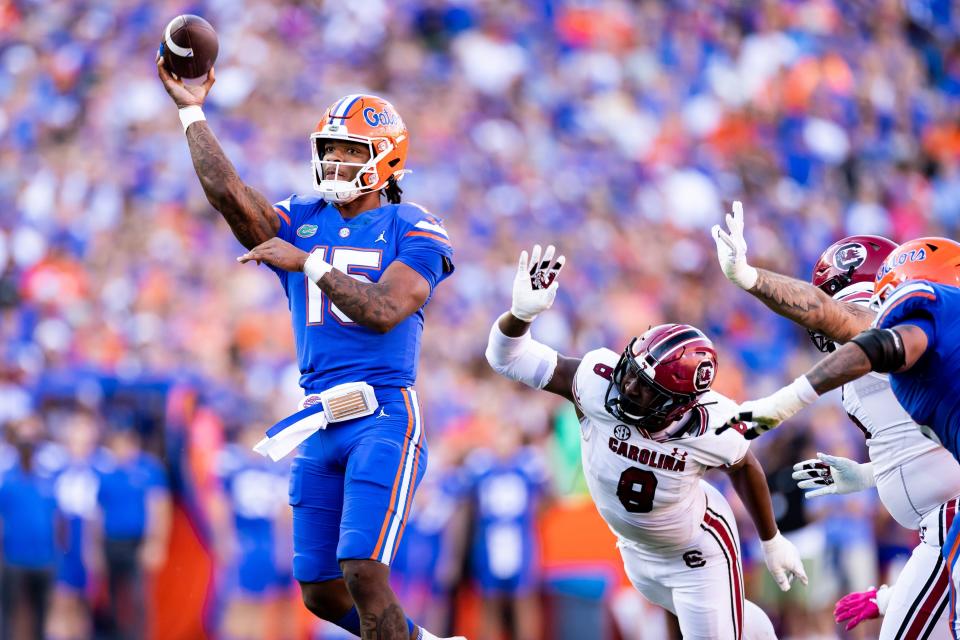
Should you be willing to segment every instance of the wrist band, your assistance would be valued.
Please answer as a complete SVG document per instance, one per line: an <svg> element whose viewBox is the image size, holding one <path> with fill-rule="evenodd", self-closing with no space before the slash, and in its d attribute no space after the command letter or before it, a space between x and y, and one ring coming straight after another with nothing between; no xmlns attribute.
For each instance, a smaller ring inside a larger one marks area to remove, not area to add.
<svg viewBox="0 0 960 640"><path fill-rule="evenodd" d="M801 375L790 385L793 389L800 400L807 405L811 404L817 400L820 396L814 389L806 376L807 375Z"/></svg>
<svg viewBox="0 0 960 640"><path fill-rule="evenodd" d="M312 252L303 265L303 271L311 281L316 283L326 274L333 269L332 265L324 260L321 252Z"/></svg>
<svg viewBox="0 0 960 640"><path fill-rule="evenodd" d="M179 109L179 116L185 133L190 124L199 121L204 121L206 119L201 107L197 105L192 105Z"/></svg>

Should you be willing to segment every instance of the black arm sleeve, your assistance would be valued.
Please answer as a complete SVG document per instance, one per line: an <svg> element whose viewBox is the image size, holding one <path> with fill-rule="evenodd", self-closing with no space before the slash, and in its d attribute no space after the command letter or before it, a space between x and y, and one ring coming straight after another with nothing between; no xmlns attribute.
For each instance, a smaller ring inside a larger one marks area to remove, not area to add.
<svg viewBox="0 0 960 640"><path fill-rule="evenodd" d="M854 337L852 341L865 352L871 364L872 370L881 373L887 373L899 370L905 363L905 350L903 342L899 334L893 329L887 329L871 328Z"/></svg>

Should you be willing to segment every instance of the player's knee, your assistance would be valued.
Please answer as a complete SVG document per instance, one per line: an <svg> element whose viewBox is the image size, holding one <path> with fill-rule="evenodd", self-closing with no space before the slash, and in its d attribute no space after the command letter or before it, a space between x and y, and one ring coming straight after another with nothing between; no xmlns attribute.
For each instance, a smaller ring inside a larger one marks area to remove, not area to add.
<svg viewBox="0 0 960 640"><path fill-rule="evenodd" d="M353 601L342 580L334 580L316 583L300 583L303 603L312 614L322 619L335 622L341 619L353 607Z"/></svg>
<svg viewBox="0 0 960 640"><path fill-rule="evenodd" d="M380 598L389 592L389 567L373 560L344 560L341 565L347 589L355 602L362 607L363 603Z"/></svg>

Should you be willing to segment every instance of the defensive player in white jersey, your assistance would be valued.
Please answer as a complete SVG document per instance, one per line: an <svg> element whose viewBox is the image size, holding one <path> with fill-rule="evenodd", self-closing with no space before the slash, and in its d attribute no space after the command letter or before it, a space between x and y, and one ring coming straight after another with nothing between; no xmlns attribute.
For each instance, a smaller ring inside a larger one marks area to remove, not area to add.
<svg viewBox="0 0 960 640"><path fill-rule="evenodd" d="M763 610L745 599L738 533L731 509L722 494L701 479L708 469L721 468L727 472L760 532L766 564L781 589L788 590L794 577L807 582L798 551L778 532L763 471L740 434L714 435L717 414L727 415L734 402L709 390L718 368L712 341L696 328L683 324L661 325L634 339L621 356L608 349L597 349L580 358L569 358L532 339L528 329L536 316L552 305L564 257L553 260L555 249L550 245L541 258L539 245L534 248L529 263L526 250L521 254L510 311L502 315L491 328L485 357L499 374L572 400L581 422L583 467L589 490L598 510L616 536L629 579L647 599L677 614L684 639L776 638L773 628Z"/></svg>
<svg viewBox="0 0 960 640"><path fill-rule="evenodd" d="M843 406L854 423L865 433L870 462L862 465L847 459L823 454L795 465L794 477L810 498L829 493L849 493L876 486L882 504L900 525L920 532L921 539L894 585L847 595L837 604L837 622L848 621L848 630L865 619L884 615L880 639L951 638L945 613L948 601L948 575L940 549L957 509L960 492L960 466L946 449L926 437L895 398L887 375L873 372L842 386ZM811 284L747 264L742 204L736 201L727 217L727 232L715 225L713 232L722 271L731 281L765 303L773 311L807 328L817 348L825 352L834 351L836 342L845 342L870 326L876 314L868 308L876 272L897 244L878 236L850 236L826 248L814 268Z"/></svg>

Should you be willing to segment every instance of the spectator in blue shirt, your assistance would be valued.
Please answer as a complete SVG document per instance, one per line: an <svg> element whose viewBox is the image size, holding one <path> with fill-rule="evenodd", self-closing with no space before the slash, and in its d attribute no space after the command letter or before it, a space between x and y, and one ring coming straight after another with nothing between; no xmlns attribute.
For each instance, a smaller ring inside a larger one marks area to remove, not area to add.
<svg viewBox="0 0 960 640"><path fill-rule="evenodd" d="M63 514L65 536L64 545L58 556L56 584L51 606L49 633L54 640L82 640L91 637L92 630L90 605L87 597L89 565L91 550L90 526L96 519L99 478L96 467L103 462L106 452L98 448L100 417L92 411L78 408L72 411L59 421L57 439L62 445L62 461L55 480L55 495L59 511Z"/></svg>
<svg viewBox="0 0 960 640"><path fill-rule="evenodd" d="M466 472L469 476L474 514L472 566L483 596L483 637L500 637L505 615L508 611L511 624L507 636L513 640L531 640L539 636L541 614L537 595L540 579L536 525L537 515L549 492L549 479L538 451L531 447L521 446L519 429L490 421L494 442L494 449L477 451L466 459Z"/></svg>
<svg viewBox="0 0 960 640"><path fill-rule="evenodd" d="M102 517L103 551L110 595L111 628L117 640L144 638L146 615L144 575L159 568L165 560L172 512L165 470L159 460L142 450L139 436L133 429L119 429L108 434L107 446L111 455L101 469L97 499Z"/></svg>
<svg viewBox="0 0 960 640"><path fill-rule="evenodd" d="M2 528L3 571L0 592L2 596L2 613L0 617L0 639L7 640L33 638L43 640L48 607L55 575L56 545L59 519L54 494L55 470L39 463L36 453L41 441L42 424L36 417L32 416L11 424L9 435L16 452L14 459L9 461L0 476L0 521Z"/></svg>
<svg viewBox="0 0 960 640"><path fill-rule="evenodd" d="M267 636L267 607L279 605L279 599L290 586L290 577L278 555L278 536L290 526L291 512L288 503L289 466L270 461L251 449L263 436L261 423L251 423L242 428L236 442L228 444L219 454L216 461L217 490L211 496L209 510L218 562L222 571L219 575L225 604L220 623L222 636L234 640L257 640Z"/></svg>

